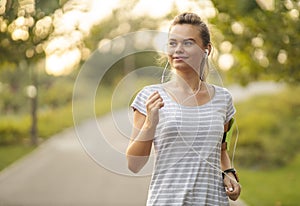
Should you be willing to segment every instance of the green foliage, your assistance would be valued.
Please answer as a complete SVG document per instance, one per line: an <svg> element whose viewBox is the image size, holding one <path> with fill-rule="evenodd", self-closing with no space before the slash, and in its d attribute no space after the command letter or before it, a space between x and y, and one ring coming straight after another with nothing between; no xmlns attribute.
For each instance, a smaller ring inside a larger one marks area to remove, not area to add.
<svg viewBox="0 0 300 206"><path fill-rule="evenodd" d="M0 58L1 62L9 60L8 61L19 63L22 61L31 61L34 59L36 60L43 57L44 53L40 50L41 45L48 37L52 31L50 28L46 33L45 27L43 32L37 32L40 26L37 22L42 19L47 15L49 15L55 11L59 6L59 0L45 1L27 1L25 0L13 1L10 0L6 2L4 14L0 18L0 23L1 27L0 36L1 40L0 45ZM14 35L14 31L18 29L22 29L23 33L27 33L27 35L20 36ZM23 25L18 25L15 20L23 16L26 21L24 21ZM34 8L34 10L28 9L30 8Z"/></svg>
<svg viewBox="0 0 300 206"><path fill-rule="evenodd" d="M1 70L0 71L0 114L13 115L28 113L29 108L29 98L27 94L26 90L29 85L29 79L30 73L24 69L18 69L9 65ZM39 93L38 98L39 105L42 110L49 107L53 109L62 106L71 102L72 98L73 87L74 81L74 76L55 77L45 74L45 72L40 72L38 75L39 81L42 82L38 88Z"/></svg>
<svg viewBox="0 0 300 206"><path fill-rule="evenodd" d="M10 116L11 117L5 116L7 117L2 117L0 120L0 145L8 145L19 144L23 142L29 135L29 124L30 126L29 118L24 117Z"/></svg>
<svg viewBox="0 0 300 206"><path fill-rule="evenodd" d="M57 88L49 89L49 93L56 92L61 95L53 96L53 101L57 102L58 104L55 106L52 105L52 101L44 100L43 99L44 103L38 113L38 125L39 137L44 139L49 137L54 134L59 132L66 128L73 126L72 107L72 93L71 89L72 87L68 84L63 84L65 78L63 78L56 84L61 85ZM8 115L0 117L0 145L6 145L23 144L29 142L29 132L31 120L28 114L17 114L12 115ZM106 113L110 108L112 90L106 87L101 87L101 95L96 96L95 103L96 101L95 108L96 115L100 115ZM82 112L85 113L85 98L79 101L82 103ZM45 92L46 96L48 92ZM69 90L67 89L69 86Z"/></svg>
<svg viewBox="0 0 300 206"><path fill-rule="evenodd" d="M235 58L235 64L232 69L227 72L232 81L238 81L244 85L254 80L265 79L271 79L279 81L296 82L300 81L299 61L296 54L300 53L299 41L300 43L300 36L299 1L294 0L290 1L283 1L277 0L273 1L235 0L222 1L212 0L218 11L217 15L211 22L219 32L215 39L218 47L222 41L228 41L232 43L233 47L231 53ZM241 32L236 32L232 29L233 23L238 23L242 28ZM275 6L267 9L263 6L273 2ZM254 43L259 39L259 43Z"/></svg>
<svg viewBox="0 0 300 206"><path fill-rule="evenodd" d="M13 63L6 62L2 62L2 67L0 70L0 100L1 98L0 105L0 114L13 114L19 112L23 112L24 108L28 106L26 100L27 101L25 86L26 82L28 82L28 71L27 71L21 66L17 67L17 65Z"/></svg>
<svg viewBox="0 0 300 206"><path fill-rule="evenodd" d="M115 84L131 72L137 69L148 67L160 66L158 63L158 54L157 52L149 51L143 51L145 52L141 52L129 55L125 57L117 62L110 68L107 71L101 80L101 84L103 84L107 86L109 85L113 85Z"/></svg>
<svg viewBox="0 0 300 206"><path fill-rule="evenodd" d="M56 109L50 109L46 111L40 113L38 120L39 120L38 125L39 137L44 138L44 139L49 137L54 134L59 132L66 128L70 127L73 125L72 112L72 108L71 103L67 105Z"/></svg>
<svg viewBox="0 0 300 206"><path fill-rule="evenodd" d="M300 128L300 95L294 95L300 93L300 87L292 87L292 86L281 92L274 95L258 96L247 101L237 104L237 115L236 115L239 131L239 139L238 150L236 156L236 160L238 165L249 168L256 168L267 169L279 167L287 164L297 153L298 149L300 146L299 138Z"/></svg>
<svg viewBox="0 0 300 206"><path fill-rule="evenodd" d="M58 108L64 105L71 103L74 83L74 77L70 76L58 77L54 77L46 75L44 75L41 79L42 83L39 88L39 104L41 109L50 107L51 109Z"/></svg>
<svg viewBox="0 0 300 206"><path fill-rule="evenodd" d="M257 171L241 169L239 170L239 174L242 186L242 190L241 197L249 206L264 205L268 206L269 205L299 205L300 178L298 178L300 169L300 157L299 152L297 156L289 162L287 166L276 170L262 171Z"/></svg>

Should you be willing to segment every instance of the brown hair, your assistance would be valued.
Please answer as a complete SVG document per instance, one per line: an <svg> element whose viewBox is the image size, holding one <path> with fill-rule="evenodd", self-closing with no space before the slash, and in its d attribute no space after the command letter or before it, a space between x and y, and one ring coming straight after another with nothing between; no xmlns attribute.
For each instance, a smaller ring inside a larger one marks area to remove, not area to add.
<svg viewBox="0 0 300 206"><path fill-rule="evenodd" d="M210 35L209 30L207 26L201 19L197 14L193 13L186 12L181 14L180 14L174 18L171 24L169 31L174 26L178 24L188 24L193 25L198 27L199 29L200 39L201 37L204 46L208 46L208 45L210 42Z"/></svg>

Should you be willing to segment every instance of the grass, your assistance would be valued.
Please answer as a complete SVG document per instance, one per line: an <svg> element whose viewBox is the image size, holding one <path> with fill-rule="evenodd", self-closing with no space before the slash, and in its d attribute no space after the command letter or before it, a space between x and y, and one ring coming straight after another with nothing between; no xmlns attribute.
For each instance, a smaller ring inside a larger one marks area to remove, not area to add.
<svg viewBox="0 0 300 206"><path fill-rule="evenodd" d="M8 146L1 146L0 149L0 171L7 167L9 165L17 160L35 149L36 148L32 146L20 145L10 145Z"/></svg>
<svg viewBox="0 0 300 206"><path fill-rule="evenodd" d="M300 153L290 164L284 167L275 170L265 171L257 171L241 169L239 171L242 187L242 191L241 198L250 206L262 205L265 206L293 206L299 204L300 178L298 178L300 170Z"/></svg>
<svg viewBox="0 0 300 206"><path fill-rule="evenodd" d="M0 124L7 122L9 122L14 126L19 127L16 131L20 130L20 134L16 134L24 139L12 144L4 144L0 145L0 171L25 155L32 151L36 147L29 146L29 141L28 137L25 137L29 131L30 119L28 115L24 116L14 116L9 119L6 117L0 118ZM38 123L39 137L41 141L48 138L57 133L58 133L67 128L74 126L73 118L72 113L72 104L70 103L61 107L54 109L43 110L38 112ZM110 108L110 98L106 98L102 96L95 100L99 103L95 105L95 111L97 116L105 114ZM86 116L82 115L78 121L80 122L87 118L91 118L90 116ZM85 105L84 100L80 109L84 113L85 109ZM106 96L110 93L108 90Z"/></svg>

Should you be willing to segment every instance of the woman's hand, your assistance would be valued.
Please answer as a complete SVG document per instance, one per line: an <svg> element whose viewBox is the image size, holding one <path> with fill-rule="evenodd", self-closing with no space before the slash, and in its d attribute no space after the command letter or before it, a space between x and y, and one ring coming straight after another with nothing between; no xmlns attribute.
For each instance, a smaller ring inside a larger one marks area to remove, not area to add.
<svg viewBox="0 0 300 206"><path fill-rule="evenodd" d="M241 191L241 187L239 183L236 180L233 174L231 173L229 173L224 176L224 183L226 191L226 193L230 199L234 201L238 199L239 196Z"/></svg>
<svg viewBox="0 0 300 206"><path fill-rule="evenodd" d="M163 99L162 99L160 95L157 91L155 92L149 96L146 102L147 116L145 123L147 124L147 127L154 127L158 124L159 120L159 109L163 107L164 105Z"/></svg>

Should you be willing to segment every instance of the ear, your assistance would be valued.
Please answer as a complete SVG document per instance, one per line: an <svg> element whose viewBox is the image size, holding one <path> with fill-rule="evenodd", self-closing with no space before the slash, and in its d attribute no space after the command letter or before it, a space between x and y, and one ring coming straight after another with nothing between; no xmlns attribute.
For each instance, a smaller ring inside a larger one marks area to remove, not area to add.
<svg viewBox="0 0 300 206"><path fill-rule="evenodd" d="M212 47L211 43L209 43L206 48L208 51L208 57L210 55L212 48Z"/></svg>

